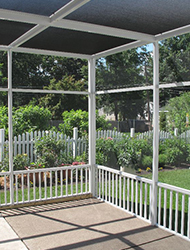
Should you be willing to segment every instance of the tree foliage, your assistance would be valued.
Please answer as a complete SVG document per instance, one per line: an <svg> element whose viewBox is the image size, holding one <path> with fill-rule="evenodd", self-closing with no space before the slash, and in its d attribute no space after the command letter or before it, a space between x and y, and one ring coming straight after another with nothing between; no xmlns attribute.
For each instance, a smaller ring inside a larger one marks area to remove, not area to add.
<svg viewBox="0 0 190 250"><path fill-rule="evenodd" d="M88 113L87 111L77 110L73 110L69 111L64 111L62 115L64 123L59 125L60 131L70 136L72 136L73 132L73 128L76 127L78 128L79 136L81 136L87 133L88 131ZM99 116L97 110L96 115L96 128L100 130L104 130L109 128L109 126L104 116Z"/></svg>
<svg viewBox="0 0 190 250"><path fill-rule="evenodd" d="M190 114L190 92L188 92L181 94L179 97L171 98L165 108L168 111L167 116L167 124L169 131L173 131L174 128L178 128L179 133L181 133L185 131L188 128L186 122L186 118L187 114Z"/></svg>
<svg viewBox="0 0 190 250"><path fill-rule="evenodd" d="M143 80L143 77L141 73L139 56L136 50L134 48L133 50L124 52L114 55L107 57L105 61L100 60L97 66L97 87L100 89L107 89L114 88L135 86L141 84ZM99 98L98 107L106 107L108 111L114 112L116 120L118 120L120 114L120 119L124 120L127 118L132 119L136 118L137 114L143 112L144 101L142 92L130 93L126 93L110 94L103 95Z"/></svg>
<svg viewBox="0 0 190 250"><path fill-rule="evenodd" d="M51 118L51 112L47 109L42 107L29 105L30 106L21 106L21 107L17 109L13 108L13 135L16 136L23 133L38 130L45 130L49 128L49 121ZM6 138L8 135L8 109L5 105L0 108L0 128L6 129L5 130Z"/></svg>
<svg viewBox="0 0 190 250"><path fill-rule="evenodd" d="M73 109L75 110L80 109L87 110L88 108L88 102L87 95L83 95L59 94L48 94L39 99L39 105L49 109L50 110L52 114L52 118L55 120L61 120L63 111L69 111ZM44 88L44 89L51 90L57 90L84 91L86 90L85 86L86 84L84 80L80 80L76 81L73 76L67 76L56 82L56 79L52 79L49 86L45 87Z"/></svg>

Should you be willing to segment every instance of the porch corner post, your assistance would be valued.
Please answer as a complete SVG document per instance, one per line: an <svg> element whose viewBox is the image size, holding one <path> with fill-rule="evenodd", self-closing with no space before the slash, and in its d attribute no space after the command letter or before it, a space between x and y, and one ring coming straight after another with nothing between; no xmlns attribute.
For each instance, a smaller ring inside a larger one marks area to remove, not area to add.
<svg viewBox="0 0 190 250"><path fill-rule="evenodd" d="M96 173L95 169L96 159L96 105L95 82L95 59L89 59L88 64L88 89L89 93L88 100L89 123L89 165L91 166L90 177L90 190L94 197L95 195L96 197Z"/></svg>
<svg viewBox="0 0 190 250"><path fill-rule="evenodd" d="M14 202L14 194L13 175L13 132L12 113L12 102L13 98L12 91L12 51L10 50L9 49L7 53L8 57L8 130L9 148L9 163L10 181L10 203L13 204Z"/></svg>
<svg viewBox="0 0 190 250"><path fill-rule="evenodd" d="M153 169L152 176L152 182L151 203L151 212L150 217L152 226L157 224L157 193L158 173L158 168L159 160L158 162L159 148L159 46L158 42L154 42L153 45L153 160L152 171Z"/></svg>

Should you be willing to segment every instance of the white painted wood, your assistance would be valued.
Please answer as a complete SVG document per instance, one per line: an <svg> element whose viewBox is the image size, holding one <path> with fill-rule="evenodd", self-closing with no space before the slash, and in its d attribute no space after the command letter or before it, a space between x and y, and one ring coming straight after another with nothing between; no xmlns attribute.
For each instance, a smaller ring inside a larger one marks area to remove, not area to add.
<svg viewBox="0 0 190 250"><path fill-rule="evenodd" d="M26 201L30 201L30 175L28 172L27 177L27 192L28 200Z"/></svg>
<svg viewBox="0 0 190 250"><path fill-rule="evenodd" d="M164 189L164 214L163 221L163 225L166 229L166 225L167 213L167 189Z"/></svg>
<svg viewBox="0 0 190 250"><path fill-rule="evenodd" d="M39 177L38 178L39 178L39 200L42 200L42 188L41 188L41 172L38 172L38 175ZM51 189L50 189L51 190L50 192L51 192L52 195L52 185L51 185L51 187L50 187ZM52 180L52 176L51 176L51 180ZM52 184L52 183L51 183ZM51 196L52 197L52 196Z"/></svg>
<svg viewBox="0 0 190 250"><path fill-rule="evenodd" d="M108 186L107 179L107 174L108 174L106 170L105 173L105 200L107 201L108 200L107 197L107 184Z"/></svg>
<svg viewBox="0 0 190 250"><path fill-rule="evenodd" d="M81 194L83 194L83 172L81 167L80 171L81 181Z"/></svg>
<svg viewBox="0 0 190 250"><path fill-rule="evenodd" d="M52 198L52 171L50 171L50 198ZM67 190L68 184L68 168L66 171L66 195L68 195L68 188Z"/></svg>
<svg viewBox="0 0 190 250"><path fill-rule="evenodd" d="M22 201L24 204L24 176L22 172L21 177L21 181L22 185L21 183L22 187Z"/></svg>
<svg viewBox="0 0 190 250"><path fill-rule="evenodd" d="M5 130L4 129L0 129L0 162L2 162L4 157L4 148L5 134Z"/></svg>
<svg viewBox="0 0 190 250"><path fill-rule="evenodd" d="M130 180L131 179L127 178L127 211L130 211L130 206L129 208L130 200Z"/></svg>
<svg viewBox="0 0 190 250"><path fill-rule="evenodd" d="M153 154L152 175L152 187L151 208L151 223L152 225L156 225L157 221L157 192L158 172L158 164L159 144L159 47L158 42L154 42L156 43L153 43L153 70L154 68L153 77L153 127Z"/></svg>
<svg viewBox="0 0 190 250"><path fill-rule="evenodd" d="M58 195L58 182L57 169L55 172L55 196L57 199ZM71 190L72 188L72 182L71 184ZM72 180L72 179L71 178L71 180Z"/></svg>
<svg viewBox="0 0 190 250"><path fill-rule="evenodd" d="M142 217L142 193L143 189L142 191L143 188L142 181L140 181L140 217Z"/></svg>
<svg viewBox="0 0 190 250"><path fill-rule="evenodd" d="M161 225L161 199L162 195L161 191L162 191L161 187L159 187L159 201L158 214L158 225Z"/></svg>
<svg viewBox="0 0 190 250"><path fill-rule="evenodd" d="M101 181L102 179L101 190L101 197L103 201L104 199L104 170L102 170L101 174L102 176Z"/></svg>
<svg viewBox="0 0 190 250"><path fill-rule="evenodd" d="M178 230L178 192L176 192L176 196L175 209L175 231L177 234Z"/></svg>
<svg viewBox="0 0 190 250"><path fill-rule="evenodd" d="M135 192L135 214L138 215L138 192L139 194L138 189L138 180L136 180L135 187L136 185Z"/></svg>
<svg viewBox="0 0 190 250"><path fill-rule="evenodd" d="M119 175L119 207L122 207L122 182L121 184L122 180L121 175Z"/></svg>
<svg viewBox="0 0 190 250"><path fill-rule="evenodd" d="M185 214L184 216L185 210L184 212L185 208L185 196L186 195L182 194L182 202L181 217L181 234L183 237L184 233L184 218Z"/></svg>
<svg viewBox="0 0 190 250"><path fill-rule="evenodd" d="M144 218L147 219L147 189L148 191L147 187L147 183L145 183L145 192L144 205Z"/></svg>
<svg viewBox="0 0 190 250"><path fill-rule="evenodd" d="M116 203L114 201L114 190L115 188L114 181L115 183L114 178L114 173L112 173L112 204Z"/></svg>
<svg viewBox="0 0 190 250"><path fill-rule="evenodd" d="M131 212L134 213L134 179L132 179L131 182Z"/></svg>
<svg viewBox="0 0 190 250"><path fill-rule="evenodd" d="M78 169L76 167L76 194L78 194ZM90 185L90 184L89 183L89 185Z"/></svg>
<svg viewBox="0 0 190 250"><path fill-rule="evenodd" d="M126 198L126 179L127 178L123 177L123 209L126 209L126 205L125 204L126 200L125 196Z"/></svg>
<svg viewBox="0 0 190 250"><path fill-rule="evenodd" d="M93 195L95 195L95 173L96 153L96 113L95 86L95 61L96 60L92 59L88 61L88 90L89 94L88 99L88 105L89 119L88 117L89 125L89 129L88 127L89 133L89 164L91 167L91 176L90 174L91 182L91 187L90 189Z"/></svg>
<svg viewBox="0 0 190 250"><path fill-rule="evenodd" d="M10 181L10 203L13 204L14 202L14 195L13 176L13 131L12 112L12 104L13 100L12 87L12 51L10 50L9 49L7 53L8 65L8 129L9 147L9 163Z"/></svg>
<svg viewBox="0 0 190 250"><path fill-rule="evenodd" d="M170 191L170 203L169 216L169 229L172 230L172 213L173 199L173 193L174 192Z"/></svg>
<svg viewBox="0 0 190 250"><path fill-rule="evenodd" d="M109 201L111 204L111 174L109 170Z"/></svg>

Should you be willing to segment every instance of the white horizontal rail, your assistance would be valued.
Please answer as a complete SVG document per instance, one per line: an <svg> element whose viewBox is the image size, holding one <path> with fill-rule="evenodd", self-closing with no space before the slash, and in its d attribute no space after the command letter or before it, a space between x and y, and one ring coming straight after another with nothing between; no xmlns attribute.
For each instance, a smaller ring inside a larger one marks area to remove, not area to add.
<svg viewBox="0 0 190 250"><path fill-rule="evenodd" d="M28 93L39 93L54 94L67 94L82 95L86 95L90 94L86 91L68 91L64 90L66 91L62 90L52 90L36 89L27 89L21 88L23 89L19 88L13 88L12 90L13 92Z"/></svg>
<svg viewBox="0 0 190 250"><path fill-rule="evenodd" d="M189 195L190 197L190 190L185 189L175 186L164 183L158 182L158 187L159 187L169 190L181 193L187 195Z"/></svg>
<svg viewBox="0 0 190 250"><path fill-rule="evenodd" d="M125 92L140 91L149 90L153 90L153 86L151 84L150 86L146 86L132 87L116 89L104 90L97 91L96 94L105 94L120 93ZM188 81L186 82L181 82L171 83L161 84L159 85L159 89L169 88L182 87L190 86L190 82Z"/></svg>
<svg viewBox="0 0 190 250"><path fill-rule="evenodd" d="M124 177L128 177L132 179L137 180L151 184L152 184L152 181L153 180L149 179L136 175L121 171L115 169L100 165L97 165L97 168L100 169L111 172L112 173L124 176Z"/></svg>

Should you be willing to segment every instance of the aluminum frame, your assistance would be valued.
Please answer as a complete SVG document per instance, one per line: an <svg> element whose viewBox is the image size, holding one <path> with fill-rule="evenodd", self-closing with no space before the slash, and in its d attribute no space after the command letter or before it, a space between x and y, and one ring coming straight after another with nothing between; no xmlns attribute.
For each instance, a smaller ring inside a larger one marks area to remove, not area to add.
<svg viewBox="0 0 190 250"><path fill-rule="evenodd" d="M0 88L0 91L8 91L9 121L9 169L12 183L11 188L11 203L13 203L14 196L13 189L13 165L12 154L13 156L12 139L13 134L12 125L12 96L13 92L17 92L40 91L40 93L45 93L45 91L35 90L30 90L12 89L12 52L29 53L81 58L89 60L88 66L89 68L89 89L87 93L74 91L69 92L63 91L64 92L58 91L59 93L78 94L88 94L89 98L89 162L92 167L91 178L91 192L95 195L95 158L96 150L95 145L96 141L95 134L96 127L95 120L96 115L95 113L96 103L95 98L96 94L116 93L150 89L153 89L154 95L154 126L153 149L153 183L151 219L151 223L155 226L156 222L157 204L156 198L158 177L158 149L159 143L158 136L159 126L158 128L159 108L159 62L158 41L171 37L184 34L190 32L190 25L189 25L160 34L154 36L137 32L90 24L65 20L60 20L65 16L90 1L91 0L73 0L61 8L53 15L49 17L44 17L44 16L21 13L14 11L0 10L0 19L28 23L37 25L7 46L0 46L0 50L6 50L8 53L8 88ZM127 88L120 90L95 91L95 60L106 56L144 45L151 42L154 42L154 77L153 86L133 88ZM136 41L89 56L89 55L80 54L46 50L26 48L18 47L47 28L52 27L65 28L75 30L118 37L122 37L130 39L138 39ZM160 88L175 87L175 83L167 86L160 86Z"/></svg>

